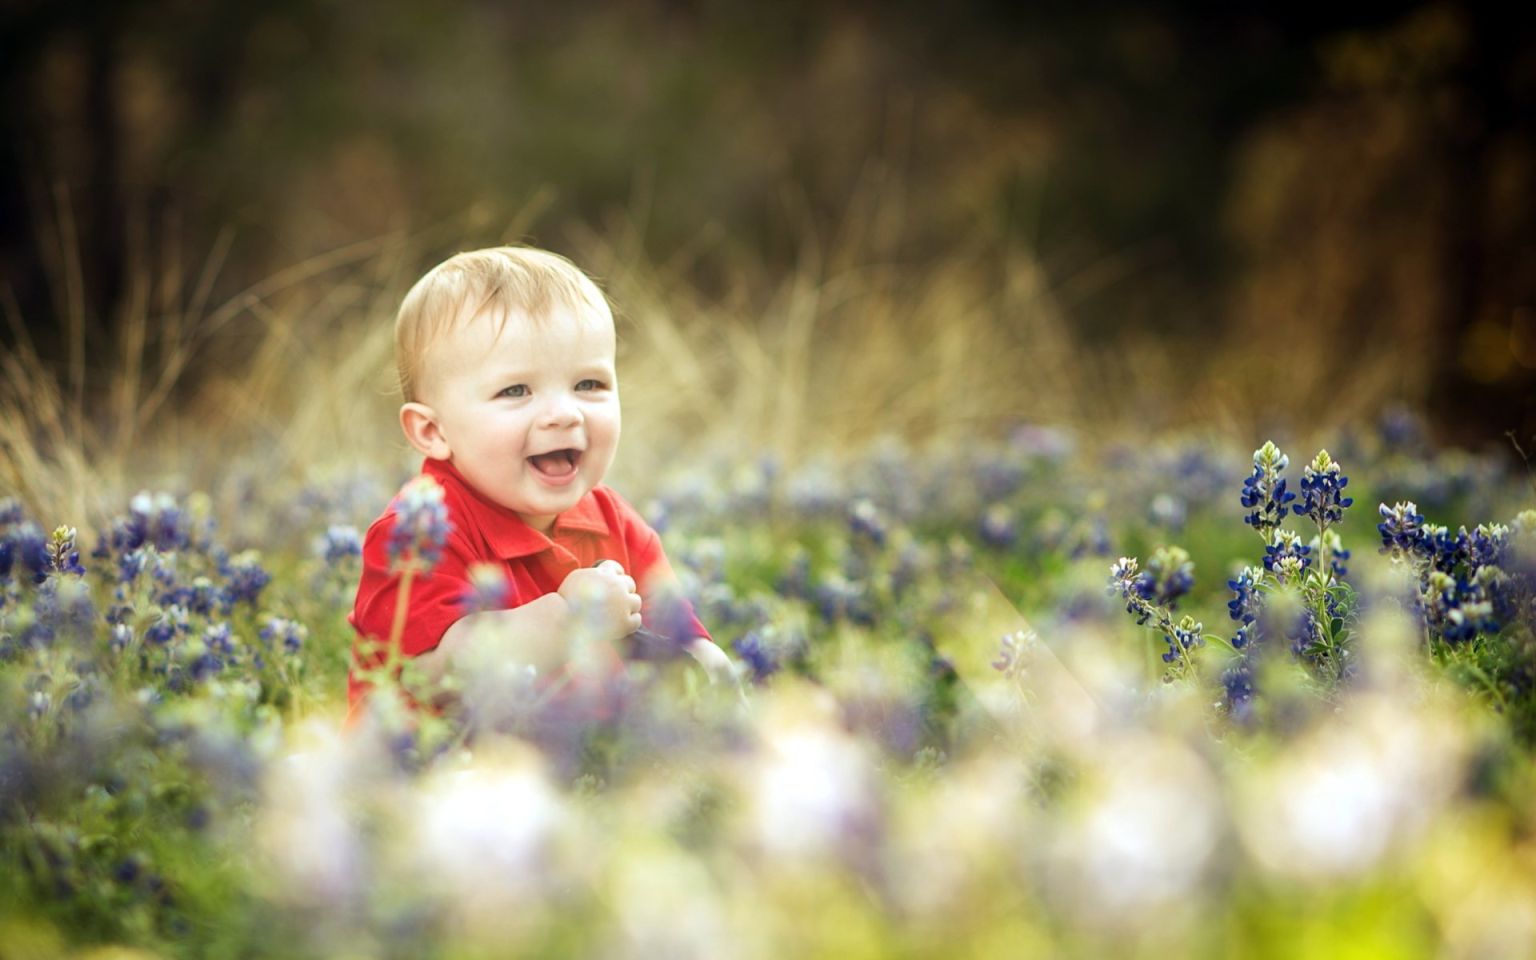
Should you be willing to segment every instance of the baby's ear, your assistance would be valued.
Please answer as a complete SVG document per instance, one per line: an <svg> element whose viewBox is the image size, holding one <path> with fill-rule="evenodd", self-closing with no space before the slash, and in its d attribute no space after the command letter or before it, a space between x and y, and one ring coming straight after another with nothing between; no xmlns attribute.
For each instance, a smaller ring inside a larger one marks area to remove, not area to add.
<svg viewBox="0 0 1536 960"><path fill-rule="evenodd" d="M408 441L425 456L432 459L447 460L451 454L451 448L441 429L436 412L429 406L416 402L409 402L402 405L399 415L402 429Z"/></svg>

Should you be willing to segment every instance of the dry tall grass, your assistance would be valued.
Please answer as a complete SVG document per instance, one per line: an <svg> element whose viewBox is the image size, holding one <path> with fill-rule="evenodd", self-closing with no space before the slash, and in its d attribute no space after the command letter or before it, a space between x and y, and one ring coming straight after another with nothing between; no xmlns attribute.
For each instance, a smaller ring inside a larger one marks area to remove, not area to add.
<svg viewBox="0 0 1536 960"><path fill-rule="evenodd" d="M1231 372L1257 362L1197 344L1171 344L1153 331L1131 331L1115 342L1085 343L1030 253L981 240L921 263L897 261L878 238L891 219L877 207L829 239L807 229L797 269L775 277L702 234L699 247L665 265L646 261L636 223L582 235L566 253L600 278L619 310L626 437L615 474L626 489L643 496L664 475L693 463L745 461L767 452L789 465L820 455L843 455L893 435L916 444L994 437L1023 420L1059 424L1099 433L1196 424L1244 439L1276 415L1265 392L1231 381ZM45 365L25 339L23 319L9 312L22 347L0 360L0 491L18 494L44 522L94 522L140 487L219 492L237 474L241 483L299 484L345 469L400 475L414 461L395 427L391 321L402 292L426 266L420 238L396 234L357 243L295 265L216 305L207 300L227 243L221 240L191 283L174 260L140 258L138 295L111 343L91 343L79 318L78 269L59 263L71 361L61 369ZM699 257L719 259L732 279L708 296L690 279ZM501 232L463 245L527 236L528 220L521 217ZM1310 390L1329 389L1319 367ZM1292 381L1306 386L1307 373L1291 370Z"/></svg>

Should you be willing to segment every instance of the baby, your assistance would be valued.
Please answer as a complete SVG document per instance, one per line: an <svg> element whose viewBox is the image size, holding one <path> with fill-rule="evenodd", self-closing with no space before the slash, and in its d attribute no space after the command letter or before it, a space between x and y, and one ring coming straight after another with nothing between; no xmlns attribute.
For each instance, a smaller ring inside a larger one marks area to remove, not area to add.
<svg viewBox="0 0 1536 960"><path fill-rule="evenodd" d="M411 578L399 649L435 677L484 662L487 644L544 674L569 669L571 638L579 635L605 653L609 669L618 670L619 653L642 626L665 633L703 666L712 680L733 678L733 666L685 604L660 600L675 580L658 536L620 495L601 483L617 451L621 422L614 321L605 297L588 277L562 256L531 248L499 247L458 254L429 271L406 295L396 320L396 356L403 399L398 418L407 440L425 457L421 473L440 483L450 528L439 559L428 575ZM390 564L389 545L399 497L364 537L362 576L350 621L357 632L348 698L355 712L368 691L358 672L382 662L384 646L393 633L402 574ZM483 595L486 569L505 571L504 609L475 610L465 598Z"/></svg>

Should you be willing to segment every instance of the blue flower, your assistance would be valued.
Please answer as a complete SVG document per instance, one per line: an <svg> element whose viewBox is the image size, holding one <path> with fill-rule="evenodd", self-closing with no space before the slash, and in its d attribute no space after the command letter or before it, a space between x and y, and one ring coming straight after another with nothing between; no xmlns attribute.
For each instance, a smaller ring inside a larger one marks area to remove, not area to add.
<svg viewBox="0 0 1536 960"><path fill-rule="evenodd" d="M1494 617L1494 608L1484 589L1484 583L1468 583L1440 570L1433 570L1426 577L1422 598L1426 619L1431 629L1447 643L1456 644L1471 640L1480 633L1493 633L1498 631L1499 625Z"/></svg>
<svg viewBox="0 0 1536 960"><path fill-rule="evenodd" d="M1252 719L1255 690L1253 665L1248 655L1237 659L1223 672L1221 680L1225 696L1224 702L1227 710L1234 720L1244 722Z"/></svg>
<svg viewBox="0 0 1536 960"><path fill-rule="evenodd" d="M33 584L41 584L46 580L51 566L48 542L40 528L28 520L13 528L12 534L17 556Z"/></svg>
<svg viewBox="0 0 1536 960"><path fill-rule="evenodd" d="M259 638L270 646L280 644L287 653L299 653L308 635L307 629L302 623L275 616L269 616L258 634Z"/></svg>
<svg viewBox="0 0 1536 960"><path fill-rule="evenodd" d="M860 498L852 503L849 508L847 518L851 532L858 538L867 540L877 547L883 547L887 541L888 533L887 525L881 513L869 499Z"/></svg>
<svg viewBox="0 0 1536 960"><path fill-rule="evenodd" d="M1169 647L1169 651L1163 655L1164 662L1171 663L1187 658L1189 649L1204 645L1203 634L1203 624L1186 615L1164 638Z"/></svg>
<svg viewBox="0 0 1536 960"><path fill-rule="evenodd" d="M1503 524L1480 524L1468 537L1466 548L1467 557L1472 574L1485 567L1503 567L1504 557L1510 538L1510 528Z"/></svg>
<svg viewBox="0 0 1536 960"><path fill-rule="evenodd" d="M113 521L110 537L112 548L120 552L135 549L149 544L164 552L190 546L190 534L184 513L170 494L141 492L130 500L128 516L120 516Z"/></svg>
<svg viewBox="0 0 1536 960"><path fill-rule="evenodd" d="M862 585L852 582L835 573L829 575L818 582L813 591L812 599L824 621L830 624L842 619L864 626L874 626L876 616Z"/></svg>
<svg viewBox="0 0 1536 960"><path fill-rule="evenodd" d="M187 609L177 605L171 605L162 609L158 618L146 628L144 635L150 643L163 646L171 642L177 635L187 633L189 629Z"/></svg>
<svg viewBox="0 0 1536 960"><path fill-rule="evenodd" d="M422 475L412 480L397 497L394 506L394 522L388 546L392 567L397 569L411 563L421 570L429 570L436 565L451 528L443 498L443 489L433 477Z"/></svg>
<svg viewBox="0 0 1536 960"><path fill-rule="evenodd" d="M1122 557L1113 564L1110 571L1109 590L1127 601L1126 611L1137 617L1137 623L1144 626L1154 615L1156 610L1151 598L1155 591L1155 578L1149 573L1140 571L1137 558Z"/></svg>
<svg viewBox="0 0 1536 960"><path fill-rule="evenodd" d="M255 551L245 551L233 558L226 564L223 572L226 577L225 592L225 608L235 603L245 602L254 607L258 601L259 595L271 579L271 575L261 566L259 554Z"/></svg>
<svg viewBox="0 0 1536 960"><path fill-rule="evenodd" d="M85 568L80 564L79 553L76 543L76 528L61 526L54 530L48 545L48 566L54 573L81 576L85 575Z"/></svg>
<svg viewBox="0 0 1536 960"><path fill-rule="evenodd" d="M1244 481L1240 504L1251 511L1244 518L1245 522L1266 535L1283 522L1296 495L1286 490L1286 481L1280 475L1288 464L1288 459L1272 442L1268 441L1253 454L1254 472Z"/></svg>
<svg viewBox="0 0 1536 960"><path fill-rule="evenodd" d="M1278 529L1273 531L1271 541L1265 548L1263 563L1266 570L1275 573L1287 558L1294 559L1300 570L1308 569L1311 564L1311 548L1301 542L1299 535L1289 530Z"/></svg>
<svg viewBox="0 0 1536 960"><path fill-rule="evenodd" d="M1383 520L1376 526L1382 539L1381 553L1390 554L1396 559L1420 556L1422 551L1422 534L1425 519L1414 502L1396 502L1390 509L1384 503L1379 505L1378 511Z"/></svg>
<svg viewBox="0 0 1536 960"><path fill-rule="evenodd" d="M1023 629L1005 635L1001 638L998 658L992 662L992 666L1011 679L1017 679L1023 676L1031 659L1033 650L1038 645L1038 634L1033 630Z"/></svg>
<svg viewBox="0 0 1536 960"><path fill-rule="evenodd" d="M771 627L764 630L750 630L734 641L733 648L741 659L748 666L754 683L762 684L781 668L780 660L767 634Z"/></svg>
<svg viewBox="0 0 1536 960"><path fill-rule="evenodd" d="M119 583L125 586L132 586L147 566L148 556L143 548L126 551L118 556L117 562Z"/></svg>
<svg viewBox="0 0 1536 960"><path fill-rule="evenodd" d="M1246 625L1256 621L1262 597L1258 592L1256 584L1261 575L1259 571L1251 567L1245 567L1238 577L1228 581L1228 586L1234 591L1235 597L1228 603L1230 618Z"/></svg>
<svg viewBox="0 0 1536 960"><path fill-rule="evenodd" d="M492 563L477 563L470 566L468 573L469 579L459 599L460 605L469 613L503 610L510 606L511 586L504 565Z"/></svg>
<svg viewBox="0 0 1536 960"><path fill-rule="evenodd" d="M1425 524L1421 536L1421 554L1427 557L1434 569L1448 573L1453 573L1468 559L1469 537L1464 527L1453 533L1445 525Z"/></svg>
<svg viewBox="0 0 1536 960"><path fill-rule="evenodd" d="M1161 547L1156 549L1148 563L1145 575L1151 578L1151 594L1143 594L1152 602L1172 609L1176 607L1178 599L1188 593L1194 583L1194 565L1186 551L1178 547Z"/></svg>
<svg viewBox="0 0 1536 960"><path fill-rule="evenodd" d="M1352 498L1342 496L1342 489L1348 485L1348 477L1342 474L1339 464L1333 461L1326 450L1322 450L1304 470L1300 486L1302 492L1301 503L1292 506L1296 515L1309 517L1322 529L1340 522L1345 508L1353 504Z"/></svg>
<svg viewBox="0 0 1536 960"><path fill-rule="evenodd" d="M330 525L323 536L317 539L314 546L314 552L328 564L333 565L361 556L362 546L358 530L354 525Z"/></svg>

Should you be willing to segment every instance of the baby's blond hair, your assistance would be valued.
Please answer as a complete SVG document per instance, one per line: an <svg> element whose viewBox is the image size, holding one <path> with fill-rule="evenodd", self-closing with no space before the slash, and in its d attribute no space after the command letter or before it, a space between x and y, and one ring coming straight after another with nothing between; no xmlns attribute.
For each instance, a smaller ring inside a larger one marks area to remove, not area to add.
<svg viewBox="0 0 1536 960"><path fill-rule="evenodd" d="M417 401L424 359L431 346L456 326L492 308L501 324L514 312L536 321L561 308L576 312L594 311L611 322L611 311L603 294L590 278L566 258L551 252L529 247L504 246L459 253L428 271L407 293L397 315L395 330L395 353L401 392L406 402Z"/></svg>

